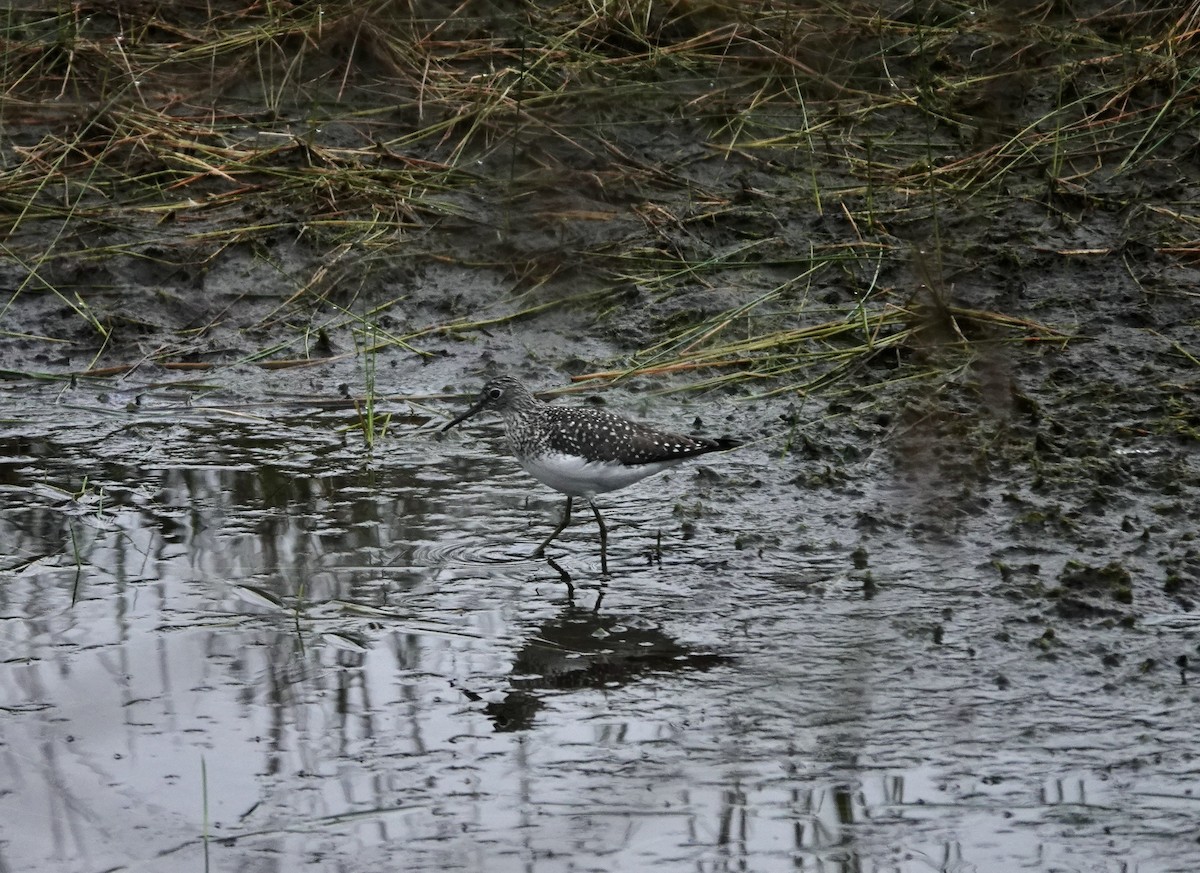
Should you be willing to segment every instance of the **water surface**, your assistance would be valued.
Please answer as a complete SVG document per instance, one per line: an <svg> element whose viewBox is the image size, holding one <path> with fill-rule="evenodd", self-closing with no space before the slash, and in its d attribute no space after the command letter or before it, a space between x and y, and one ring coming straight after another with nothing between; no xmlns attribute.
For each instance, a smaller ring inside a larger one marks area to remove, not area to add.
<svg viewBox="0 0 1200 873"><path fill-rule="evenodd" d="M486 425L443 440L416 420L398 423L370 457L340 412L190 406L166 395L134 404L46 392L10 393L0 439L0 869L72 871L191 869L239 870L720 871L1182 871L1200 869L1196 692L1169 663L1194 644L1187 620L1080 626L1076 637L1042 645L1028 604L997 593L996 532L1009 522L999 501L946 538L864 532L863 517L912 500L911 486L879 459L851 488L802 488L793 462L768 446L710 458L604 498L613 574L602 587L594 526L582 517L549 552L577 583L573 599L548 564L528 557L560 512L560 497L527 479ZM1088 648L1119 653L1120 669L1106 670ZM869 568L856 567L852 549L867 543Z"/></svg>

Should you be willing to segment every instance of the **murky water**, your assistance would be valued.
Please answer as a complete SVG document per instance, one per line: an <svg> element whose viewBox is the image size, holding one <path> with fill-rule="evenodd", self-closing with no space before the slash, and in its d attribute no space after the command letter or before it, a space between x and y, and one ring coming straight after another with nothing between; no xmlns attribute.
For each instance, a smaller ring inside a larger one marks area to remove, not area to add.
<svg viewBox="0 0 1200 873"><path fill-rule="evenodd" d="M1200 791L1195 692L1174 669L1137 670L1195 646L1187 622L1081 629L1056 658L1037 648L1026 604L996 595L995 547L985 518L945 542L890 533L871 540L872 597L850 555L867 537L854 523L864 510L907 498L882 465L850 492L801 491L794 463L754 448L695 464L605 498L613 574L600 594L595 529L583 517L550 551L578 585L573 601L551 567L527 557L560 512L560 497L533 483L502 453L495 427L438 440L430 430L398 423L369 461L342 413L199 409L170 398L63 406L52 395L6 395L0 446L0 870L660 871L1188 871L1200 869ZM1121 651L1124 672L1103 671L1088 646ZM765 534L762 547L738 548L748 533Z"/></svg>

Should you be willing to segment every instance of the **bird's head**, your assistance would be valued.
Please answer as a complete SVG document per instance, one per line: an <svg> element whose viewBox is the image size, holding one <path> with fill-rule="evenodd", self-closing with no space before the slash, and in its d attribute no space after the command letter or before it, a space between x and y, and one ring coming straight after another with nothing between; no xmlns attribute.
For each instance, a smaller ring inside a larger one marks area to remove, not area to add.
<svg viewBox="0 0 1200 873"><path fill-rule="evenodd" d="M512 377L504 376L489 380L483 387L470 407L462 414L455 418L442 428L443 432L483 411L493 411L503 415L514 413L535 407L538 402L519 381Z"/></svg>

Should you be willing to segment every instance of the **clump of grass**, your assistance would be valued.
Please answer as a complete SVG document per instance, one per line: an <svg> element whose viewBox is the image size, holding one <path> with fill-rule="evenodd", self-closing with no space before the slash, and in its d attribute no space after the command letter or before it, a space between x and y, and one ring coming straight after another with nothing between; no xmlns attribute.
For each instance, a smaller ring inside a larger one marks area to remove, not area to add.
<svg viewBox="0 0 1200 873"><path fill-rule="evenodd" d="M390 412L379 416L377 409L376 376L377 346L375 340L377 328L374 322L367 322L363 327L361 352L363 357L364 393L362 400L355 400L355 410L358 417L357 426L364 438L368 451L373 448L377 440L384 437L391 417Z"/></svg>
<svg viewBox="0 0 1200 873"><path fill-rule="evenodd" d="M284 235L330 255L353 250L361 263L453 258L456 234L493 235L494 245L478 247L471 264L510 271L517 286L546 289L568 276L589 276L592 283L566 303L517 294L494 316L430 324L384 342L407 344L422 336L523 317L561 305L587 305L614 316L625 309L620 290L634 285L659 304L697 284L714 288L754 267L812 285L815 269L859 293L862 271L884 276L966 213L1002 217L1014 200L1070 220L1073 204L1109 210L1131 206L1122 179L1135 186L1190 149L1200 85L1200 4L1157 4L1076 14L1060 4L879 4L856 0L826 2L655 4L642 0L583 0L527 5L474 17L433 4L319 0L247 5L219 0L135 6L95 1L35 4L0 11L0 103L4 120L0 223L8 255L27 274L13 295L53 293L106 345L111 328L59 267L128 258L202 268L233 247L265 246ZM816 356L836 373L841 362L910 340L922 317L908 301L870 295L818 319L759 289L651 346L631 362L629 372L664 366L740 368L739 378L791 379ZM1190 203L1131 205L1158 253L1194 258L1200 216ZM579 232L556 253L522 251L512 240L530 221ZM282 305L344 318L315 276ZM800 225L816 216L842 229L804 249L780 225ZM1000 325L1004 315L963 312L955 319ZM261 350L266 358L291 353L286 343Z"/></svg>
<svg viewBox="0 0 1200 873"><path fill-rule="evenodd" d="M721 332L747 313L745 306L725 312L688 331L688 337L672 339L637 354L625 369L580 374L573 381L608 380L691 371L718 373L689 383L690 389L749 381L763 381L777 385L761 396L790 391L811 392L827 386L868 360L890 353L898 363L902 356L925 343L927 334L945 318L961 338L964 349L970 344L963 332L976 336L981 329L1004 334L1003 342L1047 341L1062 344L1073 337L1044 324L999 313L949 306L934 312L928 305L914 302L903 305L888 302L870 310L858 309L853 316L754 333L736 338L717 339ZM692 342L682 342L698 331L701 335Z"/></svg>

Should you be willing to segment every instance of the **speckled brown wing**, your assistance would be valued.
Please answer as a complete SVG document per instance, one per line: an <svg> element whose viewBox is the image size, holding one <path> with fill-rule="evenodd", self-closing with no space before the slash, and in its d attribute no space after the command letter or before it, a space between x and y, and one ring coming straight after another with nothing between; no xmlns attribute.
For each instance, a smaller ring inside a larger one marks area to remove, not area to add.
<svg viewBox="0 0 1200 873"><path fill-rule="evenodd" d="M736 447L734 440L716 440L662 431L628 420L607 411L567 407L548 407L542 419L543 432L539 440L549 451L582 457L590 461L636 465L676 461L706 453Z"/></svg>

